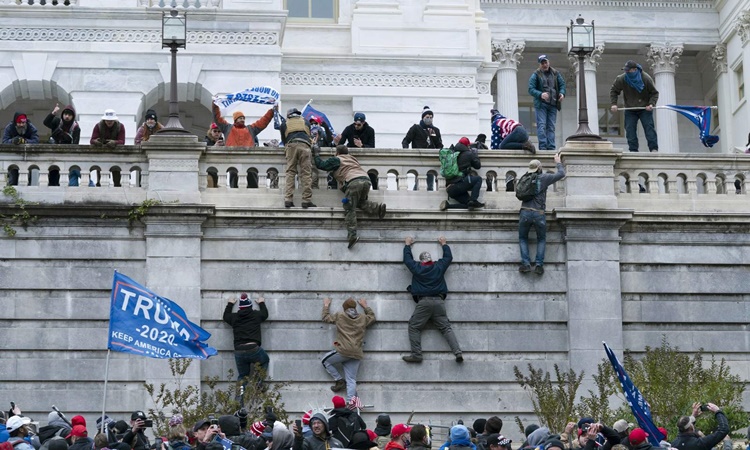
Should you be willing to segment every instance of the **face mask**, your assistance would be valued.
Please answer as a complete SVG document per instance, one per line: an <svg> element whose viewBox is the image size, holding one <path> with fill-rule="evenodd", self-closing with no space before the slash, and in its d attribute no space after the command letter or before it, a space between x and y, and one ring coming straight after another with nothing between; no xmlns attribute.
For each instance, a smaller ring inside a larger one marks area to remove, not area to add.
<svg viewBox="0 0 750 450"><path fill-rule="evenodd" d="M345 312L347 315L348 316L353 319L358 317L359 314L355 308L348 308L350 309L346 309Z"/></svg>
<svg viewBox="0 0 750 450"><path fill-rule="evenodd" d="M427 117L423 119L424 124L428 126L431 126L433 122L433 119L431 118L427 118Z"/></svg>

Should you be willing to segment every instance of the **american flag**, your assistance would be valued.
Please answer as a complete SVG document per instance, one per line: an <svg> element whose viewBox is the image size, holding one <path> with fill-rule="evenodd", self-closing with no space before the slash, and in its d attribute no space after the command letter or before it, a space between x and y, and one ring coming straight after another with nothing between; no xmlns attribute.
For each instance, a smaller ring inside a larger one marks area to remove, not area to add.
<svg viewBox="0 0 750 450"><path fill-rule="evenodd" d="M362 409L364 405L361 400L358 396L353 396L349 401L349 402L347 406L350 410L353 410Z"/></svg>

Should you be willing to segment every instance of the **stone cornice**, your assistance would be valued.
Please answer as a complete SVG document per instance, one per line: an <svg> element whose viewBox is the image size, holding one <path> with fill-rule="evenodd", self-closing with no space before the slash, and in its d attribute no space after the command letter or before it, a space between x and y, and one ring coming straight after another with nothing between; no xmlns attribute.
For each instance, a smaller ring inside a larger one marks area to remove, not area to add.
<svg viewBox="0 0 750 450"><path fill-rule="evenodd" d="M597 8L638 9L714 9L713 0L481 0L481 4L486 4L532 6L550 8L560 7L583 8Z"/></svg>
<svg viewBox="0 0 750 450"><path fill-rule="evenodd" d="M0 41L15 41L94 42L156 43L161 42L161 29L138 29L80 28L27 28L0 28ZM195 44L264 45L276 45L279 40L279 32L271 31L246 32L202 31L188 31L188 44Z"/></svg>
<svg viewBox="0 0 750 450"><path fill-rule="evenodd" d="M445 88L462 89L475 87L475 76L432 76L397 74L340 73L285 72L280 74L281 84L289 86L300 85L323 86L352 86L422 88Z"/></svg>

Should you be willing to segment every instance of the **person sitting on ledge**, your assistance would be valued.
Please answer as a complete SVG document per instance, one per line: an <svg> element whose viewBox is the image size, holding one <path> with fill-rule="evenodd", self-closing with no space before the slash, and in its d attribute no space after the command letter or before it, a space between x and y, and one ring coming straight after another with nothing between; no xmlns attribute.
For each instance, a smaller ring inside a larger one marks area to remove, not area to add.
<svg viewBox="0 0 750 450"><path fill-rule="evenodd" d="M459 175L446 180L446 191L449 197L457 201L458 203L451 204L447 199L440 203L440 210L455 209L484 208L485 204L478 201L478 199L482 185L482 178L478 176L474 176L470 175L471 169L481 169L481 163L477 154L469 148L470 143L468 137L462 137L459 141L453 148L454 152L459 152L457 162L460 173Z"/></svg>

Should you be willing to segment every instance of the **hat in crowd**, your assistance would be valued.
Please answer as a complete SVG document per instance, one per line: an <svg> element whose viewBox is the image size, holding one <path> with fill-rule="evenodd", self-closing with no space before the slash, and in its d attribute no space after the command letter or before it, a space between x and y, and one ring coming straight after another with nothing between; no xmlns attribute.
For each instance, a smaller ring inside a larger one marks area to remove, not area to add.
<svg viewBox="0 0 750 450"><path fill-rule="evenodd" d="M16 118L15 122L18 123L24 123L28 120L26 115L24 114L19 114Z"/></svg>
<svg viewBox="0 0 750 450"><path fill-rule="evenodd" d="M467 137L463 137L459 139L458 143L462 144L468 147L469 145L470 147L471 143L470 141Z"/></svg>
<svg viewBox="0 0 750 450"><path fill-rule="evenodd" d="M302 423L305 425L309 425L309 422L312 415L312 410L308 410L302 417Z"/></svg>
<svg viewBox="0 0 750 450"><path fill-rule="evenodd" d="M472 427L475 432L479 434L483 433L485 428L486 420L486 419L481 418L474 420Z"/></svg>
<svg viewBox="0 0 750 450"><path fill-rule="evenodd" d="M219 127L216 123L212 123L210 127L211 130L218 129L219 129Z"/></svg>
<svg viewBox="0 0 750 450"><path fill-rule="evenodd" d="M48 423L57 420L61 419L61 418L56 411L53 411L48 414Z"/></svg>
<svg viewBox="0 0 750 450"><path fill-rule="evenodd" d="M629 427L629 425L627 421L623 419L619 419L621 420L618 420L614 423L612 428L619 433L622 433L626 431Z"/></svg>
<svg viewBox="0 0 750 450"><path fill-rule="evenodd" d="M355 112L354 117L354 121L356 122L358 121L363 122L366 120L366 116L364 113L360 112Z"/></svg>
<svg viewBox="0 0 750 450"><path fill-rule="evenodd" d="M156 112L152 109L148 109L150 110L147 110L145 117L146 120L150 119L157 120L157 116Z"/></svg>
<svg viewBox="0 0 750 450"><path fill-rule="evenodd" d="M432 115L434 116L433 112L430 108L429 106L424 106L421 117L424 118L426 114L427 115Z"/></svg>
<svg viewBox="0 0 750 450"><path fill-rule="evenodd" d="M500 114L499 110L493 108L493 109L490 110L491 117L493 117L499 114Z"/></svg>
<svg viewBox="0 0 750 450"><path fill-rule="evenodd" d="M487 437L487 448L491 445L498 445L504 447L510 447L512 440L509 439L498 433L493 433Z"/></svg>
<svg viewBox="0 0 750 450"><path fill-rule="evenodd" d="M69 447L67 442L65 439L59 438L61 439L49 439L48 442L49 442L48 447L49 450L67 450Z"/></svg>
<svg viewBox="0 0 750 450"><path fill-rule="evenodd" d="M287 118L297 117L301 116L301 112L296 108L290 108L287 112Z"/></svg>
<svg viewBox="0 0 750 450"><path fill-rule="evenodd" d="M680 432L684 432L691 428L695 421L695 417L691 415L689 416L682 416L678 421L677 425L678 429Z"/></svg>
<svg viewBox="0 0 750 450"><path fill-rule="evenodd" d="M533 173L538 172L541 168L542 166L540 161L535 159L535 160L530 161L529 166L528 173ZM582 429L583 425L586 423L593 423L593 419L591 422L583 422L579 421L578 426L579 430Z"/></svg>
<svg viewBox="0 0 750 450"><path fill-rule="evenodd" d="M408 433L411 431L411 427L409 427L404 424L398 424L394 426L393 425L391 432L391 437L394 439L404 434L404 433Z"/></svg>
<svg viewBox="0 0 750 450"><path fill-rule="evenodd" d="M68 435L67 434L66 439L68 439L72 437L87 437L88 435L86 427L83 425L74 425L72 429Z"/></svg>
<svg viewBox="0 0 750 450"><path fill-rule="evenodd" d="M346 448L358 450L368 450L374 447L377 447L377 443L373 442L370 437L368 432L364 430L360 430L353 433L353 434Z"/></svg>
<svg viewBox="0 0 750 450"><path fill-rule="evenodd" d="M478 142L485 143L486 141L486 135L482 133L481 133L477 135L476 140Z"/></svg>
<svg viewBox="0 0 750 450"><path fill-rule="evenodd" d="M336 408L343 408L346 406L346 402L344 398L340 396L337 395L332 397L332 403L335 409Z"/></svg>
<svg viewBox="0 0 750 450"><path fill-rule="evenodd" d="M105 415L104 416L104 423L105 425L109 425L110 423L114 422L109 416ZM102 422L102 417L100 417L96 419L97 429L101 428L100 426Z"/></svg>
<svg viewBox="0 0 750 450"><path fill-rule="evenodd" d="M558 439L549 439L551 440L547 440L544 444L544 450L549 450L554 448L558 448L561 450L565 450L566 448L565 444L561 441Z"/></svg>
<svg viewBox="0 0 750 450"><path fill-rule="evenodd" d="M629 435L629 441L632 445L636 445L641 443L645 441L649 435L641 428L635 428Z"/></svg>
<svg viewBox="0 0 750 450"><path fill-rule="evenodd" d="M540 64L544 61L549 61L549 60L546 54L541 54L543 55L539 55L538 59L538 63L540 63Z"/></svg>
<svg viewBox="0 0 750 450"><path fill-rule="evenodd" d="M373 430L367 429L366 431L370 440L372 441L376 441L378 436Z"/></svg>
<svg viewBox="0 0 750 450"><path fill-rule="evenodd" d="M31 419L28 417L15 415L15 416L10 417L7 421L5 425L8 432L11 433L17 430L23 426L31 423Z"/></svg>
<svg viewBox="0 0 750 450"><path fill-rule="evenodd" d="M232 114L233 120L235 123L240 117L245 118L245 116L243 112L241 111L236 111Z"/></svg>
<svg viewBox="0 0 750 450"><path fill-rule="evenodd" d="M183 416L180 414L175 414L169 419L168 423L170 427L173 427L181 424L185 421L184 420Z"/></svg>
<svg viewBox="0 0 750 450"><path fill-rule="evenodd" d="M578 421L577 426L581 430L585 424L590 424L595 423L594 419L589 417L583 417ZM531 168L531 164L535 162L538 167L541 167L541 163L537 160L534 160L530 162L530 170Z"/></svg>
<svg viewBox="0 0 750 450"><path fill-rule="evenodd" d="M144 412L139 410L140 411L136 411L131 414L131 421L139 420L145 420L148 418L147 417Z"/></svg>
<svg viewBox="0 0 750 450"><path fill-rule="evenodd" d="M348 299L344 301L342 306L344 310L351 309L353 308L356 309L357 304L353 298L348 298Z"/></svg>
<svg viewBox="0 0 750 450"><path fill-rule="evenodd" d="M502 429L503 423L500 418L496 416L491 416L493 417L488 418L485 424L485 432L488 434L499 433Z"/></svg>
<svg viewBox="0 0 750 450"><path fill-rule="evenodd" d="M524 435L527 437L536 430L539 429L539 425L535 424L529 424L524 430Z"/></svg>
<svg viewBox="0 0 750 450"><path fill-rule="evenodd" d="M252 304L247 294L243 292L240 296L239 307L241 309L245 308L252 307Z"/></svg>
<svg viewBox="0 0 750 450"><path fill-rule="evenodd" d="M102 120L111 121L115 121L119 120L114 109L106 109L101 119Z"/></svg>
<svg viewBox="0 0 750 450"><path fill-rule="evenodd" d="M315 116L313 115L314 116L310 116L309 120L311 123L314 122L320 124L321 122L321 120Z"/></svg>
<svg viewBox="0 0 750 450"><path fill-rule="evenodd" d="M638 66L638 64L634 61L632 60L628 60L622 70L626 71L632 69L637 68Z"/></svg>
<svg viewBox="0 0 750 450"><path fill-rule="evenodd" d="M260 437L265 429L266 428L265 424L262 423L264 422L256 421L258 422L254 422L250 428L250 430L255 436Z"/></svg>
<svg viewBox="0 0 750 450"><path fill-rule="evenodd" d="M71 420L71 424L74 426L79 425L86 427L86 421L84 417L80 415L75 415L77 416L73 416Z"/></svg>
<svg viewBox="0 0 750 450"><path fill-rule="evenodd" d="M206 419L199 419L195 424L192 431L196 432L205 426L210 425L210 420Z"/></svg>
<svg viewBox="0 0 750 450"><path fill-rule="evenodd" d="M120 420L115 423L114 428L117 434L123 434L127 431L129 427L127 423L123 420Z"/></svg>
<svg viewBox="0 0 750 450"><path fill-rule="evenodd" d="M470 434L466 426L462 425L454 425L450 430L450 441L463 440L467 440L470 438Z"/></svg>
<svg viewBox="0 0 750 450"><path fill-rule="evenodd" d="M666 428L662 427L658 427L657 430L663 435L663 439L662 440L666 441L668 437L668 432Z"/></svg>

